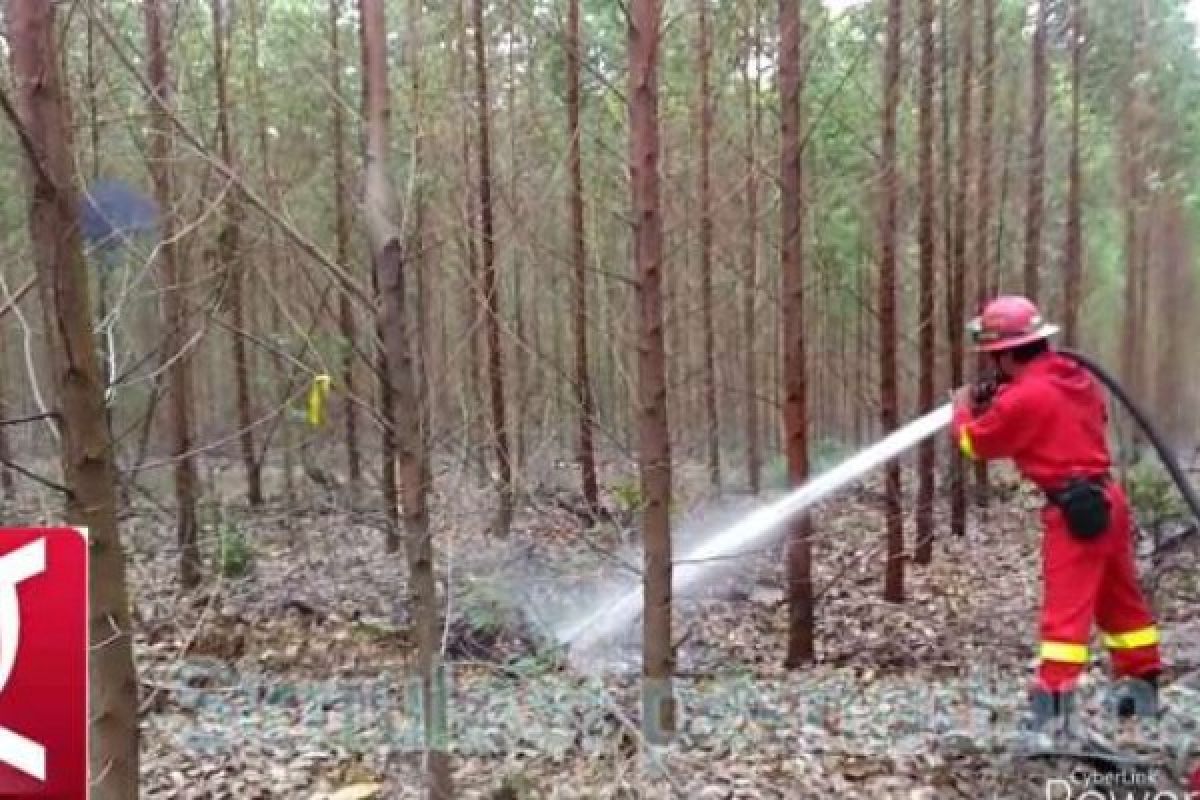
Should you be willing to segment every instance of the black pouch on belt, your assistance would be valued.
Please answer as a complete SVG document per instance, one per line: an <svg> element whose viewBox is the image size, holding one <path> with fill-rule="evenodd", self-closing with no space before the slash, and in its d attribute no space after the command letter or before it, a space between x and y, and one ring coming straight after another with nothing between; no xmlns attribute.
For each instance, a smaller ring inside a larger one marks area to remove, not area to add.
<svg viewBox="0 0 1200 800"><path fill-rule="evenodd" d="M1111 510L1103 482L1089 478L1073 478L1059 491L1049 493L1049 499L1063 511L1070 532L1078 539L1089 540L1097 538L1109 529L1111 518Z"/></svg>

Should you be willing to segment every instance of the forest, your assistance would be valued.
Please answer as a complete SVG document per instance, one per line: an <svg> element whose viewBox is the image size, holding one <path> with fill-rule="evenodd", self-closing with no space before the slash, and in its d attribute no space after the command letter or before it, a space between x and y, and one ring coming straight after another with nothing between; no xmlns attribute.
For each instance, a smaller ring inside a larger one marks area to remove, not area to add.
<svg viewBox="0 0 1200 800"><path fill-rule="evenodd" d="M88 541L88 767L95 800L139 798L865 798L1200 797L1200 522L1189 485L1200 471L1200 367L1186 343L1199 339L1200 1L1164 0L4 0L0 89L0 219L0 524L12 528L86 526ZM1044 561L1053 550L1044 495L1002 458L971 459L947 404L991 373L968 328L995 297L1021 295L1061 330L1052 341L1104 364L1154 429L1111 398L1103 417L1117 490L1132 506L1131 559L1162 639L1161 710L1152 728L1107 714L1114 631L1100 631L1078 670L1080 723L1138 762L1140 795L1092 792L1078 756L1023 759L1002 743L1024 713L1039 653ZM22 782L0 751L0 788Z"/></svg>

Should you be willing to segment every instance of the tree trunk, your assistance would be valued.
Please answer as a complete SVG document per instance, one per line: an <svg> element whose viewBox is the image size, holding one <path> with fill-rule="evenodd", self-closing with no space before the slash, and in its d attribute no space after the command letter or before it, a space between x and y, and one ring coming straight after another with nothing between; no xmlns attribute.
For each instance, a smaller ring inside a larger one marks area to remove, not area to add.
<svg viewBox="0 0 1200 800"><path fill-rule="evenodd" d="M948 313L953 334L950 338L951 352L950 384L954 389L964 385L965 375L964 332L965 312L965 282L967 271L969 199L972 165L972 109L974 0L960 0L960 11L962 18L960 88L958 106L958 169L954 213L954 248L950 271L951 295ZM951 511L951 531L956 536L965 536L967 503L966 462L957 454L952 460Z"/></svg>
<svg viewBox="0 0 1200 800"><path fill-rule="evenodd" d="M1043 219L1044 167L1045 155L1045 136L1044 132L1047 101L1047 35L1049 4L1046 0L1039 0L1032 47L1031 122L1029 142L1029 162L1024 265L1024 293L1033 302L1038 302L1040 287L1041 234Z"/></svg>
<svg viewBox="0 0 1200 800"><path fill-rule="evenodd" d="M748 123L746 196L747 223L743 294L743 323L745 354L746 416L745 423L747 475L750 492L756 495L760 492L762 465L757 367L757 332L759 325L756 315L756 303L758 263L758 204L759 200L757 147L761 132L761 79L760 62L762 55L761 0L753 0L754 18L752 26L753 47L746 53L746 108Z"/></svg>
<svg viewBox="0 0 1200 800"><path fill-rule="evenodd" d="M6 463L11 461L11 449L7 432L7 426L0 426L0 489L6 499L15 500L15 487L12 472L6 467ZM5 396L5 387L0 384L0 420L8 417L7 402ZM6 353L3 347L0 347L0 363L7 365Z"/></svg>
<svg viewBox="0 0 1200 800"><path fill-rule="evenodd" d="M168 362L172 449L177 513L178 517L177 539L180 551L181 583L187 589L199 584L201 566L197 538L196 499L197 491L192 442L191 402L192 396L190 354L181 352L188 339L189 322L178 264L175 218L174 161L174 131L167 110L171 92L166 45L163 34L161 0L147 0L144 6L147 41L149 80L159 100L150 104L151 133L148 142L150 166L158 206L162 210L160 260L162 271L163 299L166 328L164 335L163 362Z"/></svg>
<svg viewBox="0 0 1200 800"><path fill-rule="evenodd" d="M244 264L241 246L241 228L243 213L238 189L225 192L217 247L218 261L226 282L231 320L231 354L234 367L240 447L247 480L247 499L251 506L260 506L263 501L260 463L255 454L248 357L245 341L246 330L243 300ZM228 63L227 44L231 38L226 30L225 7L233 0L210 0L213 28L213 57L216 97L216 122L219 156L229 170L236 171L238 167L229 117L229 102L227 86Z"/></svg>
<svg viewBox="0 0 1200 800"><path fill-rule="evenodd" d="M515 499L505 404L503 358L500 335L500 306L495 263L495 245L492 194L490 127L486 37L484 26L484 0L473 0L473 18L479 133L479 195L481 230L483 247L482 280L486 319L489 381L494 445L499 481L499 507L492 532L503 537L510 530Z"/></svg>
<svg viewBox="0 0 1200 800"><path fill-rule="evenodd" d="M461 139L461 160L463 172L462 198L464 222L463 251L467 281L463 299L464 325L466 332L468 354L465 381L466 392L465 405L468 460L473 463L478 484L483 485L487 479L484 425L481 355L481 337L478 327L483 307L479 278L478 249L476 235L479 218L475 186L471 169L472 159L470 128L472 120L468 72L470 43L463 3L472 0L455 0L455 16L458 35L457 49L456 78L459 93L462 98Z"/></svg>
<svg viewBox="0 0 1200 800"><path fill-rule="evenodd" d="M575 358L575 395L579 416L579 439L578 458L585 501L591 513L600 510L594 448L594 420L595 410L588 361L587 258L582 167L582 142L580 76L581 45L579 0L569 0L567 43L567 97L569 152L568 156L571 179L571 221L573 237L574 280L573 287Z"/></svg>
<svg viewBox="0 0 1200 800"><path fill-rule="evenodd" d="M1140 1L1131 2L1133 63L1127 84L1129 88L1123 116L1122 147L1124 169L1125 275L1121 363L1124 385L1137 397L1143 389L1141 364L1144 359L1143 320L1138 312L1142 302L1140 296L1141 249L1145 235L1142 209L1145 174L1142 134L1145 123L1143 91L1139 79L1146 65L1145 50L1145 8ZM1138 438L1135 431L1125 449L1131 450ZM1132 452L1125 452L1122 459L1127 461L1132 457Z"/></svg>
<svg viewBox="0 0 1200 800"><path fill-rule="evenodd" d="M781 218L781 266L783 330L783 371L784 393L783 420L789 484L795 488L808 479L807 365L804 335L804 233L805 199L803 193L803 155L801 138L803 76L800 51L804 34L796 0L780 0L778 21L780 42L779 63L781 130L780 195ZM811 521L808 515L800 515L790 523L787 562L789 619L786 667L793 668L812 662L815 656L811 556Z"/></svg>
<svg viewBox="0 0 1200 800"><path fill-rule="evenodd" d="M719 490L721 482L718 414L716 384L712 262L713 254L713 227L711 159L711 142L714 112L714 101L710 87L711 43L709 9L710 0L696 0L699 25L697 48L700 79L699 100L700 134L700 230L701 262L701 297L704 335L704 386L707 453L710 485Z"/></svg>
<svg viewBox="0 0 1200 800"><path fill-rule="evenodd" d="M1078 323L1082 291L1082 235L1080 141L1081 87L1083 59L1083 12L1081 0L1071 0L1069 25L1071 48L1071 98L1070 149L1068 165L1068 185L1064 282L1064 338L1067 346L1077 345Z"/></svg>
<svg viewBox="0 0 1200 800"><path fill-rule="evenodd" d="M436 273L429 269L426 234L426 189L423 181L418 178L412 182L411 213L412 230L409 234L411 260L416 278L416 345L419 425L422 444L421 451L421 466L424 484L432 491L433 423L433 409L430 380L430 311L432 291L431 281ZM424 168L425 117L422 96L422 52L423 0L409 0L408 12L411 106L411 111L414 127L410 168L414 174L419 176Z"/></svg>
<svg viewBox="0 0 1200 800"><path fill-rule="evenodd" d="M268 201L274 208L281 208L282 204L277 180L272 166L273 162L266 116L266 101L262 86L259 52L261 23L259 2L250 3L251 51L251 92L256 109L259 152L259 159ZM289 255L286 270L281 267L282 258L275 225L268 225L266 232L267 267L264 276L277 287L285 285L284 275L292 273L294 265ZM283 494L285 504L291 505L294 496L291 437L290 425L285 415L279 423L280 448L282 452ZM277 395L282 403L291 392L287 359L279 355L272 359L272 372ZM270 331L278 335L283 328L283 317L281 302L272 302L269 320ZM259 460L265 464L270 450L265 441Z"/></svg>
<svg viewBox="0 0 1200 800"><path fill-rule="evenodd" d="M662 221L660 209L658 71L661 16L660 0L631 0L628 31L631 200L634 214L634 253L640 311L638 363L639 467L644 505L642 520L644 548L643 723L648 741L663 743L675 732L675 709L672 679L675 658L671 631L672 575L670 520L671 492L671 462L666 394L662 283Z"/></svg>
<svg viewBox="0 0 1200 800"><path fill-rule="evenodd" d="M996 0L984 0L984 51L982 69L982 110L980 124L981 138L979 162L977 221L975 232L974 266L976 274L976 299L977 311L981 311L989 296L992 270L990 265L992 218L992 193L993 133L995 97L995 50ZM984 509L989 503L989 480L987 462L977 461L974 470L977 506ZM982 374L987 364L987 357L980 355L976 363L976 372Z"/></svg>
<svg viewBox="0 0 1200 800"><path fill-rule="evenodd" d="M70 525L87 526L89 542L89 692L91 797L97 800L126 800L137 797L139 769L136 674L132 654L132 623L116 511L116 476L112 442L105 423L104 388L96 358L86 267L76 217L78 190L74 180L69 103L59 66L56 5L38 0L12 0L6 6L9 51L21 138L27 154L28 222L55 377L63 475L67 489L66 516ZM147 18L156 17L157 3L147 3Z"/></svg>
<svg viewBox="0 0 1200 800"><path fill-rule="evenodd" d="M330 0L330 83L333 96L332 109L332 143L334 154L334 180L333 184L336 246L335 257L339 265L349 271L350 223L347 205L347 166L341 72L343 68L337 21L342 17L342 0ZM344 416L348 478L353 487L361 483L361 459L358 440L358 413L356 403L357 392L354 365L354 355L357 336L352 300L348 293L341 291L339 301L339 325L343 351L342 368L342 380L344 392Z"/></svg>
<svg viewBox="0 0 1200 800"><path fill-rule="evenodd" d="M414 353L414 335L406 306L404 233L397 224L398 204L387 167L390 117L384 0L360 0L366 104L364 115L367 124L364 205L369 243L374 257L381 302L380 324L388 365L388 378L399 412L396 419L397 471L402 486L406 552L410 574L410 593L416 633L426 752L427 795L434 800L448 800L453 794L446 727L444 671L440 663L439 615L433 566L433 554L422 453L417 371L421 363Z"/></svg>
<svg viewBox="0 0 1200 800"><path fill-rule="evenodd" d="M887 37L884 70L884 93L881 159L881 185L883 192L883 211L880 221L880 273L878 306L880 313L880 403L883 432L886 436L898 427L896 340L897 329L896 290L898 219L898 187L896 157L897 142L896 118L899 101L902 24L902 0L888 0ZM884 598L891 603L904 602L904 546L901 501L901 479L899 465L893 460L886 468L886 492L885 507L887 534L887 559Z"/></svg>
<svg viewBox="0 0 1200 800"><path fill-rule="evenodd" d="M918 173L920 202L918 224L919 270L919 411L923 414L933 410L936 366L935 359L935 267L934 214L936 201L933 168L933 95L935 78L934 15L933 0L920 0L919 10L920 60L919 91ZM918 455L918 484L915 532L917 539L915 562L926 565L932 562L933 516L936 450L934 441L927 439L921 443Z"/></svg>

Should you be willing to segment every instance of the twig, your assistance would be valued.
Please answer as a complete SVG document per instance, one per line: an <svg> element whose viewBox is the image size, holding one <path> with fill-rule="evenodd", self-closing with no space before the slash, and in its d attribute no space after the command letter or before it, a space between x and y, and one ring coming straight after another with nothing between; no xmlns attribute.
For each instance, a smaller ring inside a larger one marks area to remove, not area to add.
<svg viewBox="0 0 1200 800"><path fill-rule="evenodd" d="M57 419L59 416L58 412L52 411L24 417L0 420L0 426L5 426L28 423L45 419Z"/></svg>
<svg viewBox="0 0 1200 800"><path fill-rule="evenodd" d="M7 315L23 298L36 284L38 277L35 272L27 281L8 297L7 301L4 306L0 307L0 319Z"/></svg>
<svg viewBox="0 0 1200 800"><path fill-rule="evenodd" d="M0 457L0 463L27 478L43 486L59 492L65 495L69 498L73 498L74 494L69 488L37 474L6 458Z"/></svg>

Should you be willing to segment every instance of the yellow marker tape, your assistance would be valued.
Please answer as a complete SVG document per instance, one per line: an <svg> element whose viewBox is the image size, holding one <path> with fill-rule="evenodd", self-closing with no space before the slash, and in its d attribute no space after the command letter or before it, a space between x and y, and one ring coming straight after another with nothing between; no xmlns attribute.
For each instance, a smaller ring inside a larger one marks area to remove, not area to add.
<svg viewBox="0 0 1200 800"><path fill-rule="evenodd" d="M315 376L309 391L307 406L307 421L311 427L320 427L325 421L326 399L331 383L330 375L321 374Z"/></svg>

